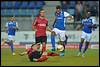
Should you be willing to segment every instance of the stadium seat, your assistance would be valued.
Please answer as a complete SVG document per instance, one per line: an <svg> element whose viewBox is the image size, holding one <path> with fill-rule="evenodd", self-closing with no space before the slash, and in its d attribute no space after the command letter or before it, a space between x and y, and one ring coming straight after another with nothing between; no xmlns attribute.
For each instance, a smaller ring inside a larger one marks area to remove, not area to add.
<svg viewBox="0 0 100 67"><path fill-rule="evenodd" d="M7 8L13 8L14 6L14 2L9 2L11 1L7 2Z"/></svg>
<svg viewBox="0 0 100 67"><path fill-rule="evenodd" d="M29 4L28 8L30 9L34 9L36 5L35 6L35 2L31 1L33 2L29 2Z"/></svg>
<svg viewBox="0 0 100 67"><path fill-rule="evenodd" d="M28 7L28 3L30 2L24 2L26 1L22 2L21 6L20 6L23 10L25 7L25 9Z"/></svg>
<svg viewBox="0 0 100 67"><path fill-rule="evenodd" d="M20 15L19 9L14 9L14 15L16 16Z"/></svg>
<svg viewBox="0 0 100 67"><path fill-rule="evenodd" d="M6 8L6 2L4 1L5 2L1 2L1 8Z"/></svg>
<svg viewBox="0 0 100 67"><path fill-rule="evenodd" d="M42 1L36 1L35 5L36 3L35 9L39 9L42 8L43 4Z"/></svg>
<svg viewBox="0 0 100 67"><path fill-rule="evenodd" d="M33 9L31 9L27 11L27 14L31 16L33 15Z"/></svg>
<svg viewBox="0 0 100 67"><path fill-rule="evenodd" d="M23 16L27 16L28 14L27 13L27 9L24 9L20 10L20 15Z"/></svg>
<svg viewBox="0 0 100 67"><path fill-rule="evenodd" d="M13 10L11 9L7 9L6 11L6 15L9 15L10 16L14 14Z"/></svg>
<svg viewBox="0 0 100 67"><path fill-rule="evenodd" d="M40 9L34 9L32 14L35 16L37 16L39 13Z"/></svg>
<svg viewBox="0 0 100 67"><path fill-rule="evenodd" d="M70 1L69 8L70 9L74 9L75 8L76 2L74 1Z"/></svg>
<svg viewBox="0 0 100 67"><path fill-rule="evenodd" d="M75 9L67 9L68 13L74 16L75 14Z"/></svg>
<svg viewBox="0 0 100 67"><path fill-rule="evenodd" d="M15 1L14 3L14 7L15 9L20 8L21 2L19 2Z"/></svg>
<svg viewBox="0 0 100 67"><path fill-rule="evenodd" d="M6 15L5 9L1 9L1 16L2 16Z"/></svg>

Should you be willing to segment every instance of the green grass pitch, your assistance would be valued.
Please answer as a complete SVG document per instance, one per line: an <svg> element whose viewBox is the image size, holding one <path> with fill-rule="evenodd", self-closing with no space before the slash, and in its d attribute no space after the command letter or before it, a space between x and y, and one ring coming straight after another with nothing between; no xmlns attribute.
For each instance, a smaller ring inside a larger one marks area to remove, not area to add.
<svg viewBox="0 0 100 67"><path fill-rule="evenodd" d="M65 56L62 57L58 56L53 57L49 57L48 60L47 60L44 62L30 62L27 57L27 55L23 56L19 56L18 53L21 52L22 52L26 49L21 48L17 48L15 49L16 55L14 56L13 57L9 48L1 48L1 66L99 66L99 50L97 49L88 49L86 53L84 58L83 59L80 55L79 57L76 56L78 52L78 49L66 49L66 53Z"/></svg>

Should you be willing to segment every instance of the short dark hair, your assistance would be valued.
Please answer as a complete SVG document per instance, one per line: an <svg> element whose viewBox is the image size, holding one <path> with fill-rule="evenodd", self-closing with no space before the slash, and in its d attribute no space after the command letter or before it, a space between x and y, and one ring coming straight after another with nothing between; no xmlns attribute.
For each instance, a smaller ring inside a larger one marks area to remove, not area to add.
<svg viewBox="0 0 100 67"><path fill-rule="evenodd" d="M44 9L40 9L40 13L42 11L44 11Z"/></svg>
<svg viewBox="0 0 100 67"><path fill-rule="evenodd" d="M35 45L34 42L31 46L31 48Z"/></svg>
<svg viewBox="0 0 100 67"><path fill-rule="evenodd" d="M57 4L56 9L61 9L61 7L62 6L58 5Z"/></svg>

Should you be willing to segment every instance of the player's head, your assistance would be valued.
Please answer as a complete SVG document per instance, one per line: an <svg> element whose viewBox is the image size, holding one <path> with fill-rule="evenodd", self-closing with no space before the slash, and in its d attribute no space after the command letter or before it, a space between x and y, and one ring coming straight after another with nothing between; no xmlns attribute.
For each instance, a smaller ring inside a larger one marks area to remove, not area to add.
<svg viewBox="0 0 100 67"><path fill-rule="evenodd" d="M32 48L35 44L32 44L31 47Z"/></svg>
<svg viewBox="0 0 100 67"><path fill-rule="evenodd" d="M39 13L40 16L43 17L45 16L45 10L43 9L41 9Z"/></svg>
<svg viewBox="0 0 100 67"><path fill-rule="evenodd" d="M31 46L31 48L32 48L36 47L37 49L40 48L40 43L36 43L35 45L34 42Z"/></svg>
<svg viewBox="0 0 100 67"><path fill-rule="evenodd" d="M40 43L37 43L36 45L39 50L40 47Z"/></svg>
<svg viewBox="0 0 100 67"><path fill-rule="evenodd" d="M87 10L86 15L87 18L91 16L91 12L89 10L88 12Z"/></svg>
<svg viewBox="0 0 100 67"><path fill-rule="evenodd" d="M15 19L16 18L13 17L9 18L9 21L15 21Z"/></svg>
<svg viewBox="0 0 100 67"><path fill-rule="evenodd" d="M56 11L58 14L61 10L61 7L62 6L58 5L56 7Z"/></svg>

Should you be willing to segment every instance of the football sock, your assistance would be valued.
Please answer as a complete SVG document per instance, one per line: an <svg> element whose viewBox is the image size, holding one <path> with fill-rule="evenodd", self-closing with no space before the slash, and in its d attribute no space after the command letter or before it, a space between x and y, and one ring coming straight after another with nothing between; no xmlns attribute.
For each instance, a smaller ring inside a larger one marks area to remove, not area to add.
<svg viewBox="0 0 100 67"><path fill-rule="evenodd" d="M51 37L52 48L55 48L55 36L53 34Z"/></svg>
<svg viewBox="0 0 100 67"><path fill-rule="evenodd" d="M62 41L62 44L64 48L64 50L60 52L60 56L64 56L65 52L65 41Z"/></svg>
<svg viewBox="0 0 100 67"><path fill-rule="evenodd" d="M83 53L85 53L88 48L88 45L85 45L85 47Z"/></svg>
<svg viewBox="0 0 100 67"><path fill-rule="evenodd" d="M79 51L81 52L83 44L81 42L79 46Z"/></svg>
<svg viewBox="0 0 100 67"><path fill-rule="evenodd" d="M66 40L65 41L65 45L67 45L68 36L66 35L65 34Z"/></svg>
<svg viewBox="0 0 100 67"><path fill-rule="evenodd" d="M11 44L11 51L13 54L14 50L14 46L15 45Z"/></svg>
<svg viewBox="0 0 100 67"><path fill-rule="evenodd" d="M42 53L46 51L46 44L43 44L42 47Z"/></svg>
<svg viewBox="0 0 100 67"><path fill-rule="evenodd" d="M65 42L63 40L62 43L64 48L63 53L65 50Z"/></svg>

